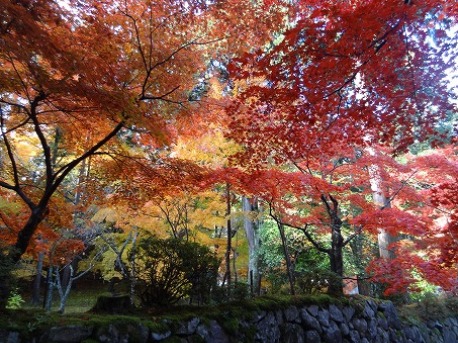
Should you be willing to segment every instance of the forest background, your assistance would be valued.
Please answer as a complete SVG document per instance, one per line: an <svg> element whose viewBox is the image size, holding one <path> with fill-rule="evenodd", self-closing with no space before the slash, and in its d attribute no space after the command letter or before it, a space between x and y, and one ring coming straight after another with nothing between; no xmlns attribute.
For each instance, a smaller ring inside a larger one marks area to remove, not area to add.
<svg viewBox="0 0 458 343"><path fill-rule="evenodd" d="M99 1L0 0L0 234L1 238L0 297L2 307L21 302L21 289L15 287L13 275L33 283L32 300L37 305L46 292L45 307L50 308L52 289L57 289L62 313L74 281L92 276L92 284L123 282L132 302L148 306L167 305L179 301L209 302L217 288L227 297L239 288L252 294L283 292L291 294L327 291L342 296L346 282L355 281L361 294L376 296L456 292L457 281L458 187L456 89L457 37L456 33L457 3L448 1L312 1Z"/></svg>

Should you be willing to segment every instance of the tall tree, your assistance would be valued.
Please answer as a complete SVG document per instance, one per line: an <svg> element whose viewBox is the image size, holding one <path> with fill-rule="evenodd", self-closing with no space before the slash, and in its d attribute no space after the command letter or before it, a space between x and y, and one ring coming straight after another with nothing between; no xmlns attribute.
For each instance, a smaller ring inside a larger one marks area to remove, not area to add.
<svg viewBox="0 0 458 343"><path fill-rule="evenodd" d="M244 24L254 26L254 16L247 7L237 6L230 10L244 18L234 29L222 31L218 29L228 26L230 14L218 6L199 1L175 2L164 1L152 2L123 1L110 4L95 2L70 2L71 8L51 1L17 2L1 0L0 100L2 137L2 196L15 197L29 208L30 215L18 233L10 257L16 262L25 251L39 223L46 217L50 200L64 180L82 162L94 155L117 155L116 142L126 138L126 132L132 132L136 141L144 146L157 147L169 142L173 135L170 129L180 117L192 114L184 104L189 103L189 93L195 85L194 75L203 69L203 63L219 51L229 51L228 47ZM44 171L31 180L17 154L18 136L36 136ZM59 142L66 155L64 159L57 159L58 150L53 148L54 132L59 132ZM233 51L247 49L238 43ZM213 51L206 49L212 43ZM244 35L253 34L248 29ZM263 14L264 22L269 17Z"/></svg>
<svg viewBox="0 0 458 343"><path fill-rule="evenodd" d="M452 108L450 86L445 75L453 66L456 57L458 40L448 32L456 22L457 5L442 1L408 2L388 0L380 7L380 1L300 2L295 5L303 9L273 44L234 60L227 70L236 81L235 100L226 110L231 119L231 137L244 148L233 160L246 168L253 170L296 167L302 174L321 178L333 187L307 179L306 183L315 185L314 190L307 195L312 203L323 197L326 211L335 228L339 227L337 218L343 219L342 205L348 201L362 206L366 213L375 213L372 206L359 197L368 190L368 179L359 179L360 185L345 185L351 176L341 174L340 170L356 166L358 175L368 168L370 160L363 152L369 140L374 148L380 145L392 147L392 154L403 152L413 141L427 138L434 129L435 124ZM385 200L389 200L409 176L400 174ZM378 187L391 182L392 178L378 182ZM385 190L375 189L373 194L384 194ZM384 209L383 217L394 213Z"/></svg>
<svg viewBox="0 0 458 343"><path fill-rule="evenodd" d="M0 5L0 116L2 160L1 196L23 204L29 210L18 231L12 233L13 244L7 258L17 262L25 252L39 225L49 213L49 204L66 178L80 164L93 155L117 155L116 144L126 139L125 131L134 131L140 142L158 147L169 142L171 135L170 128L176 117L187 112L184 104L188 102L188 93L194 86L194 75L200 68L205 57L201 48L222 38L213 33L209 25L210 8L200 1L178 2L147 2L127 1L110 3L88 2L70 2L71 9L62 3L49 1L19 2L1 0ZM18 144L23 136L36 138L39 157L44 167L35 173L28 170L18 156ZM59 133L59 145L65 152L65 159L57 158L58 152L55 132Z"/></svg>

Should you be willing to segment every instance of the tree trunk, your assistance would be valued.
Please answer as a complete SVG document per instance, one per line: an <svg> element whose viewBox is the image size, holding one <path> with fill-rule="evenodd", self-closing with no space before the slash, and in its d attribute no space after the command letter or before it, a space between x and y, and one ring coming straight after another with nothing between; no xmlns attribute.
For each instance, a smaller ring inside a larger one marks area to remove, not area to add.
<svg viewBox="0 0 458 343"><path fill-rule="evenodd" d="M29 244L31 238L36 230L36 229L41 222L47 215L47 200L45 203L41 204L33 209L30 214L29 218L26 223L23 227L19 232L17 238L13 251L11 253L11 258L14 263L18 262L23 254L24 254Z"/></svg>
<svg viewBox="0 0 458 343"><path fill-rule="evenodd" d="M257 207L257 202L253 199L251 200L243 196L242 201L242 206L244 214L244 227L246 235L248 242L249 253L248 270L249 282L250 286L251 294L260 294L259 281L259 259L258 252L260 244L259 232L259 220L251 218L251 214L258 214L259 210Z"/></svg>
<svg viewBox="0 0 458 343"><path fill-rule="evenodd" d="M367 254L364 254L363 246L364 242L364 236L361 234L356 237L350 243L350 247L352 251L353 256L353 260L357 270L357 277L358 293L362 295L368 296L372 296L371 285L365 278L366 276L365 272L366 264L363 262L366 258Z"/></svg>
<svg viewBox="0 0 458 343"><path fill-rule="evenodd" d="M373 196L373 200L376 205L380 208L388 208L391 206L390 201L385 195L385 191L382 184L382 179L379 167L376 165L372 165L368 167L369 175L369 179ZM380 257L388 259L394 259L395 255L392 249L390 249L390 245L398 240L386 231L383 227L379 228L378 239L379 251ZM367 150L370 156L376 156L376 152L374 148L368 146Z"/></svg>
<svg viewBox="0 0 458 343"><path fill-rule="evenodd" d="M33 286L31 303L35 306L39 305L40 301L40 297L41 283L43 266L44 256L45 256L43 252L40 252L38 256L37 267L36 273Z"/></svg>
<svg viewBox="0 0 458 343"><path fill-rule="evenodd" d="M135 291L137 278L135 265L136 253L136 243L138 235L138 231L136 228L132 238L132 245L130 257L130 262L131 266L129 271L130 287L130 296L129 294L130 301L130 305L133 307L135 304Z"/></svg>
<svg viewBox="0 0 458 343"><path fill-rule="evenodd" d="M226 281L229 289L231 285L231 257L230 259L232 248L232 238L231 217L230 219L231 211L230 188L229 182L226 185L226 199L227 207L226 211L227 221L227 243L225 259L226 271L223 282L223 285Z"/></svg>
<svg viewBox="0 0 458 343"><path fill-rule="evenodd" d="M290 288L290 293L291 295L295 295L295 283L294 266L291 261L289 250L287 243L287 240L283 224L277 221L277 225L279 230L282 243L282 246L285 258L287 272Z"/></svg>
<svg viewBox="0 0 458 343"><path fill-rule="evenodd" d="M329 199L331 200L332 206L324 195L321 196L322 200L324 203L331 220L331 248L328 253L330 260L331 270L333 274L330 279L328 292L333 295L338 296L343 296L343 254L344 240L341 233L342 221L339 216L338 203L336 199L329 195Z"/></svg>
<svg viewBox="0 0 458 343"><path fill-rule="evenodd" d="M331 269L334 275L330 278L329 293L333 295L339 296L343 295L343 238L341 234L341 227L342 223L337 216L337 221L333 223L332 228L332 243L330 253L329 253Z"/></svg>
<svg viewBox="0 0 458 343"><path fill-rule="evenodd" d="M53 291L54 287L53 274L53 267L51 264L48 268L47 274L46 285L47 286L44 301L44 307L43 305L44 310L48 312L51 310L52 302Z"/></svg>
<svg viewBox="0 0 458 343"><path fill-rule="evenodd" d="M73 277L74 273L74 269L71 263L64 269L68 269L69 277L67 284L64 286L61 282L60 276L58 268L56 268L55 273L55 277L58 290L60 298L60 302L58 312L62 314L63 314L65 310L66 302L70 293L74 279Z"/></svg>

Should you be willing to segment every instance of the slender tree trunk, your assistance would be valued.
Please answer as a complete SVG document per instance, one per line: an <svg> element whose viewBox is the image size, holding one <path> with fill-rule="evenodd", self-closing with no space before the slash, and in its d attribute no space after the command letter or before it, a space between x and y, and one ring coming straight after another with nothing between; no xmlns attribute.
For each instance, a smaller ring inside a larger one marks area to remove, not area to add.
<svg viewBox="0 0 458 343"><path fill-rule="evenodd" d="M129 272L130 284L130 303L132 307L135 305L135 291L137 279L135 263L136 255L136 244L138 235L138 231L136 228L132 238L132 248L130 256L130 264L131 264Z"/></svg>
<svg viewBox="0 0 458 343"><path fill-rule="evenodd" d="M227 223L227 243L225 259L226 271L223 282L227 282L228 287L230 290L231 282L231 257L230 259L232 248L232 238L231 217L230 219L231 211L230 186L228 182L226 185L226 201L227 207L226 211Z"/></svg>
<svg viewBox="0 0 458 343"><path fill-rule="evenodd" d="M366 276L365 271L366 266L364 262L368 254L365 254L363 248L364 238L361 234L354 238L350 243L350 247L353 255L354 264L356 265L357 273L357 277L358 293L362 295L368 296L372 296L371 286L369 282L364 278Z"/></svg>
<svg viewBox="0 0 458 343"><path fill-rule="evenodd" d="M290 255L283 223L281 219L275 213L272 204L269 204L270 207L269 212L271 217L276 221L277 227L279 231L282 244L282 247L285 259L286 266L288 279L290 287L290 294L295 296L295 284L294 265L292 264Z"/></svg>
<svg viewBox="0 0 458 343"><path fill-rule="evenodd" d="M288 246L285 232L283 224L277 220L277 224L279 231L282 244L283 251L285 258L287 272L289 284L290 286L290 293L291 295L295 295L295 284L294 265L292 264Z"/></svg>
<svg viewBox="0 0 458 343"><path fill-rule="evenodd" d="M244 227L246 235L248 242L249 253L248 270L249 281L251 293L259 295L260 291L259 286L259 259L258 252L260 244L259 233L259 220L251 218L252 215L259 212L255 200L251 200L243 196L242 201L242 207L245 214L244 219Z"/></svg>
<svg viewBox="0 0 458 343"><path fill-rule="evenodd" d="M86 172L86 160L83 160L80 167L77 183L78 186L75 193L75 204L79 204L81 201L82 197L84 194L84 189L82 189L84 183L87 175Z"/></svg>
<svg viewBox="0 0 458 343"><path fill-rule="evenodd" d="M44 301L44 310L48 312L51 310L53 293L54 286L53 273L53 269L54 269L52 265L51 264L48 268L47 274L46 285L47 286Z"/></svg>
<svg viewBox="0 0 458 343"><path fill-rule="evenodd" d="M45 256L43 252L40 252L38 256L37 266L36 271L36 273L33 286L32 295L32 299L31 303L35 306L39 305L40 301L40 295L41 285L42 275L44 256Z"/></svg>
<svg viewBox="0 0 458 343"><path fill-rule="evenodd" d="M372 165L368 167L369 173L370 183L373 196L373 200L376 205L380 208L387 208L391 206L390 201L385 195L385 190L383 189L381 172L377 165ZM390 249L390 245L395 242L396 242L397 238L388 233L383 227L379 228L378 239L379 251L380 257L388 259L394 259L395 255L392 249ZM368 147L366 150L370 156L376 156L376 152L374 148Z"/></svg>
<svg viewBox="0 0 458 343"><path fill-rule="evenodd" d="M60 298L60 302L58 311L62 314L64 313L66 305L66 302L70 293L74 279L73 277L74 275L74 270L72 264L70 263L65 269L69 268L68 269L69 277L67 284L64 286L61 282L61 280L58 268L55 269L55 275L56 283L58 290Z"/></svg>

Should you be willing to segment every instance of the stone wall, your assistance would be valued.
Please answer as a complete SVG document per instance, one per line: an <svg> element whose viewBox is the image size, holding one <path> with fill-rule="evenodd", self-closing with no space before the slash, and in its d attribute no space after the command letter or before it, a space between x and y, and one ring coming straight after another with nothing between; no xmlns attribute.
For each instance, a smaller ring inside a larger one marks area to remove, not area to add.
<svg viewBox="0 0 458 343"><path fill-rule="evenodd" d="M284 308L265 310L253 309L240 312L237 319L232 310L223 310L213 318L207 315L203 318L191 315L187 320L160 319L155 324L142 321L135 323L114 323L100 326L96 324L55 326L46 329L33 337L22 337L18 332L5 330L0 331L0 343L36 342L57 343L98 342L139 342L143 343L156 342L169 343L173 342L186 343L202 342L215 343L248 342L291 343L309 342L314 343L345 343L349 342L374 343L420 342L431 343L449 343L458 342L458 318L449 318L442 320L434 320L423 323L411 321L401 321L395 308L391 302L377 303L371 299L352 305L331 304L323 305L300 305L278 306Z"/></svg>

